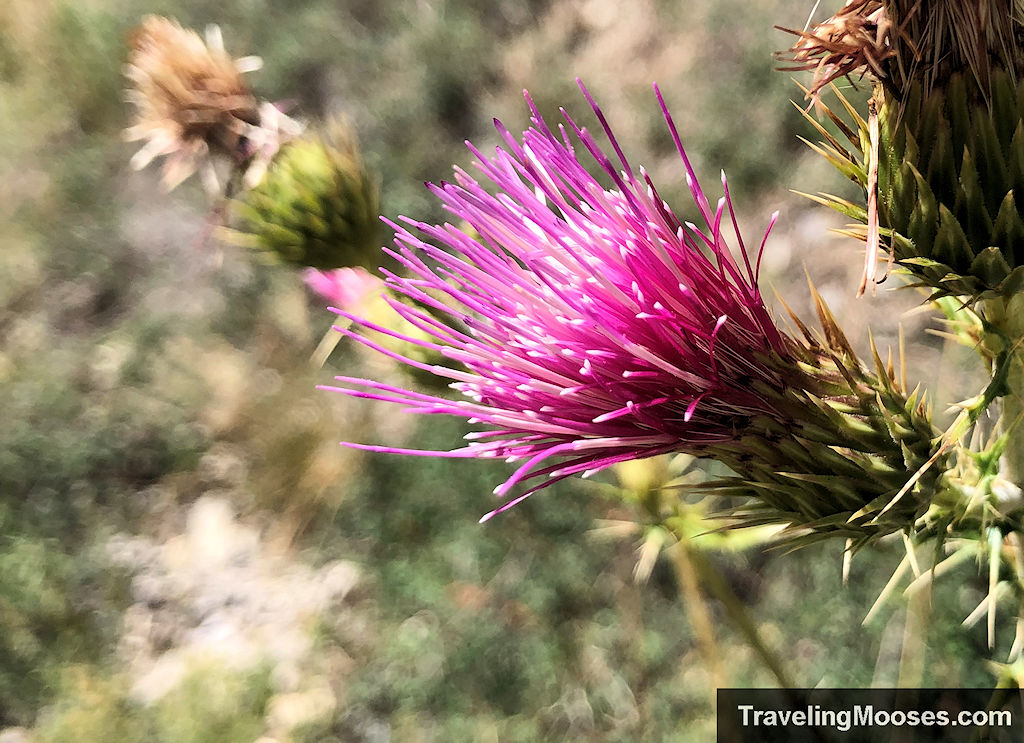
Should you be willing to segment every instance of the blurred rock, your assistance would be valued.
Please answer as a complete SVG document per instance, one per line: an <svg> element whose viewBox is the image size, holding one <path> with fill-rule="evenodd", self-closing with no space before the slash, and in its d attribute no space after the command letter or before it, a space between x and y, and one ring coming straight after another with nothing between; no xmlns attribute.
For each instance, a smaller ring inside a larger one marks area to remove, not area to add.
<svg viewBox="0 0 1024 743"><path fill-rule="evenodd" d="M155 663L136 679L132 689L133 695L137 700L145 704L150 704L162 697L181 682L186 676L188 669L188 665L183 657L168 654L156 659Z"/></svg>
<svg viewBox="0 0 1024 743"><path fill-rule="evenodd" d="M300 686L302 679L302 672L299 666L295 662L289 661L284 661L275 665L271 673L271 683L274 689L283 693L296 691Z"/></svg>
<svg viewBox="0 0 1024 743"><path fill-rule="evenodd" d="M130 357L133 351L132 347L126 342L113 341L97 345L89 360L89 369L90 379L94 387L100 390L107 391L115 389L121 381L121 375L123 367Z"/></svg>
<svg viewBox="0 0 1024 743"><path fill-rule="evenodd" d="M145 703L153 703L179 684L197 664L213 662L233 670L252 670L267 662L273 668L271 681L278 694L268 714L276 727L286 730L330 714L336 704L334 691L317 676L344 673L352 664L316 652L312 630L339 614L363 577L356 563L339 559L315 569L290 554L271 549L262 530L239 521L228 492L213 490L200 497L189 508L176 533L162 543L117 535L105 547L113 563L135 571L130 589L134 603L125 614L120 650L133 678L133 696ZM209 481L230 478L239 461L224 447L206 464Z"/></svg>
<svg viewBox="0 0 1024 743"><path fill-rule="evenodd" d="M355 563L348 561L338 561L328 564L320 570L321 584L325 592L326 601L343 601L348 595L359 583L361 576L361 570Z"/></svg>
<svg viewBox="0 0 1024 743"><path fill-rule="evenodd" d="M202 483L209 486L224 487L239 487L243 485L248 469L244 454L240 447L234 446L223 442L219 442L201 457L197 469L197 473Z"/></svg>
<svg viewBox="0 0 1024 743"><path fill-rule="evenodd" d="M253 558L259 538L256 531L236 524L234 509L227 499L204 496L193 505L188 514L183 546L188 552L187 560L195 567L200 567L213 571L230 564L238 565L247 564Z"/></svg>
<svg viewBox="0 0 1024 743"><path fill-rule="evenodd" d="M117 534L110 538L106 545L106 551L109 558L115 565L126 567L141 566L153 562L158 554L158 548L145 538Z"/></svg>
<svg viewBox="0 0 1024 743"><path fill-rule="evenodd" d="M274 695L268 703L267 723L273 730L286 732L305 725L328 720L336 708L337 701L329 686L322 684L303 692L286 693Z"/></svg>
<svg viewBox="0 0 1024 743"><path fill-rule="evenodd" d="M44 346L50 336L50 332L41 313L15 318L7 331L5 342L5 351L12 356L23 356L37 351Z"/></svg>

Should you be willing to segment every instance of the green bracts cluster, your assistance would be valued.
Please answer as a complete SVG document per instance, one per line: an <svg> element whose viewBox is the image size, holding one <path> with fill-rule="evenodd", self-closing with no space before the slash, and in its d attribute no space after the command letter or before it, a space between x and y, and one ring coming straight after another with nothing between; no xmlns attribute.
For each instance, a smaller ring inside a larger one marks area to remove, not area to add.
<svg viewBox="0 0 1024 743"><path fill-rule="evenodd" d="M790 413L782 418L766 417L753 420L742 439L717 447L714 455L737 474L711 484L717 494L748 498L748 502L729 513L739 526L788 524L793 544L803 544L831 537L847 538L855 548L891 533L924 529L930 522L929 515L946 486L947 456L941 449L941 436L932 423L929 408L916 392L906 393L898 373L874 352L874 372L863 367L821 300L816 298L826 340L810 338L801 367L807 383L790 387L784 400L772 400L773 406Z"/></svg>
<svg viewBox="0 0 1024 743"><path fill-rule="evenodd" d="M243 194L236 204L241 242L272 255L283 262L325 270L358 266L375 269L380 259L379 183L368 171L360 155L354 134L344 123L336 122L320 133L314 133L288 143L276 156L261 182Z"/></svg>
<svg viewBox="0 0 1024 743"><path fill-rule="evenodd" d="M1011 295L1024 288L1024 84L1015 83L1009 72L994 70L984 91L967 73L957 73L925 95L920 81L911 81L898 100L886 89L879 115L878 181L878 210L882 245L892 249L895 260L938 296L956 295L974 299ZM846 130L855 150L851 153L833 140L822 145L826 156L842 171L868 189L869 124L843 101L855 118L858 131ZM819 199L857 220L867 223L867 209L825 194Z"/></svg>
<svg viewBox="0 0 1024 743"><path fill-rule="evenodd" d="M913 270L942 293L974 296L987 292L1014 294L1024 285L1024 169L1024 86L1017 85L1005 71L993 72L989 85L990 101L983 100L975 83L958 74L922 101L920 83L913 84L901 105L890 103L880 112L879 197L881 223L908 239L897 243L897 260L916 259Z"/></svg>

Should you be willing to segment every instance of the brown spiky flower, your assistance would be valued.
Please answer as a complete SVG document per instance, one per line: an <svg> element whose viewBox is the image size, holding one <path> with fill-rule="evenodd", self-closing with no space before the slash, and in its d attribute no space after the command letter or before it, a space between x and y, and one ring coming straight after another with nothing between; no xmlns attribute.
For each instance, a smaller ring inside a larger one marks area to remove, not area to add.
<svg viewBox="0 0 1024 743"><path fill-rule="evenodd" d="M259 104L241 74L259 68L259 58L250 57L234 60L225 51L219 30L210 26L205 42L196 32L182 27L175 20L149 15L131 37L131 52L124 72L132 84L127 99L136 106L135 122L125 133L127 141L145 141L145 145L132 157L131 165L139 170L158 157L164 157L162 183L169 191L216 155L227 157L236 164L245 160L247 135L260 123Z"/></svg>
<svg viewBox="0 0 1024 743"><path fill-rule="evenodd" d="M780 27L784 31L797 35L799 39L788 51L779 53L776 58L790 66L781 69L792 71L814 70L814 78L809 94L814 98L831 82L842 77L861 76L870 71L881 78L887 77L883 65L884 61L895 54L890 42L891 25L882 0L852 0L833 16L808 31L801 31Z"/></svg>
<svg viewBox="0 0 1024 743"><path fill-rule="evenodd" d="M987 95L993 70L1006 70L1015 75L1021 70L1024 11L1023 0L851 0L833 16L805 31L779 28L800 37L790 49L777 55L780 60L789 64L788 70L814 70L814 80L808 94L816 96L835 79L871 75L895 95L905 95L913 83L922 83L926 94L956 73L967 72Z"/></svg>

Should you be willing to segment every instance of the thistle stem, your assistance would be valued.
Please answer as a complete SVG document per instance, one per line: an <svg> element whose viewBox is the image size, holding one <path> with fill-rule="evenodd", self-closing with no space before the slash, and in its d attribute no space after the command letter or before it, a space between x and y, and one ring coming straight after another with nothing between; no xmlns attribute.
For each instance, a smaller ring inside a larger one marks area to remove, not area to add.
<svg viewBox="0 0 1024 743"><path fill-rule="evenodd" d="M778 657L768 646L757 627L748 614L742 602L717 570L711 565L700 551L694 548L688 536L683 533L675 533L678 543L673 550L673 562L684 598L689 607L689 601L686 597L687 585L691 579L689 575L684 579L685 572L700 580L696 587L698 596L700 584L722 605L732 623L776 679L780 687L786 689L797 688Z"/></svg>
<svg viewBox="0 0 1024 743"><path fill-rule="evenodd" d="M1024 649L1024 595L1018 594L1018 614L1016 622L1014 640L1006 662L1013 663L1019 660ZM1018 590L1024 588L1024 543L1019 534L1009 534L1006 539L1013 549L1013 564Z"/></svg>
<svg viewBox="0 0 1024 743"><path fill-rule="evenodd" d="M316 368L322 368L341 339L343 337L341 333L332 327L327 332L321 340L310 359L311 364ZM348 325L350 322L338 322L338 325Z"/></svg>
<svg viewBox="0 0 1024 743"><path fill-rule="evenodd" d="M1018 424L1024 415L1024 331L1024 295L1015 294L1007 298L999 298L986 301L984 305L985 319L990 329L983 342L994 359L1009 347L1005 363L1009 365L1006 371L1004 395L1001 400L1000 432L1008 435L1000 466L1002 477L1020 488L1024 488L1024 426Z"/></svg>
<svg viewBox="0 0 1024 743"><path fill-rule="evenodd" d="M680 541L671 549L672 561L681 597L685 605L689 621L694 631L698 645L711 678L712 705L715 701L714 690L725 686L725 678L717 642L715 638L713 621L705 599L701 591L699 578L691 558L692 548L688 542Z"/></svg>
<svg viewBox="0 0 1024 743"><path fill-rule="evenodd" d="M931 583L925 589L914 592L911 596L907 606L902 640L897 684L898 688L914 688L920 686L924 670L927 647L928 628L932 605Z"/></svg>

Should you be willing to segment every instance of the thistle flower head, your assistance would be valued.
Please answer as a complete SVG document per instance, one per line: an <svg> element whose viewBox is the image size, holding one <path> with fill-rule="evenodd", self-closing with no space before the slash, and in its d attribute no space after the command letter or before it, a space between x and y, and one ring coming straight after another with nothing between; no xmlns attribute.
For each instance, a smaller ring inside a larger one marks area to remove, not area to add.
<svg viewBox="0 0 1024 743"><path fill-rule="evenodd" d="M355 394L402 402L419 411L459 415L492 428L452 456L496 457L521 463L518 469L497 491L503 495L521 480L546 475L553 480L635 458L684 449L698 451L730 437L752 417L771 413L771 404L752 388L756 382L778 387L783 381L757 359L787 352L788 343L772 321L756 286L756 270L746 261L738 265L725 241L724 222L735 222L728 194L712 209L680 147L692 196L704 227L682 222L661 199L650 180L630 167L606 124L604 128L619 159L617 166L599 148L592 135L567 116L565 126L550 130L530 101L533 125L518 142L499 122L498 130L507 145L488 157L473 148L481 174L497 188L493 194L465 171L457 170L455 182L430 187L450 211L473 230L407 221L426 237L449 249L438 248L397 224L394 256L411 272L411 279L391 274L389 283L406 297L448 315L445 324L410 302L393 304L399 314L432 335L439 352L466 369L436 368L466 400L452 401L353 379L371 391ZM580 164L569 134L594 158L613 188L607 188ZM666 110L673 137L679 139Z"/></svg>
<svg viewBox="0 0 1024 743"><path fill-rule="evenodd" d="M914 82L921 84L925 95L936 89L942 89L950 77L963 72L972 78L982 96L987 98L994 71L1006 72L1013 80L1024 71L1024 3L1018 0L885 0L886 11L890 20L890 34L895 56L891 64L894 89L906 92Z"/></svg>
<svg viewBox="0 0 1024 743"><path fill-rule="evenodd" d="M496 121L504 145L488 155L472 147L481 180L457 168L454 182L430 186L461 226L406 221L396 228L394 256L410 275L388 274L388 283L405 301L390 300L391 307L420 334L407 336L338 308L334 311L365 330L385 334L439 354L451 365L425 364L351 330L339 330L408 365L448 378L462 398L454 400L364 379L337 377L343 386L327 388L354 396L398 403L417 413L457 415L486 428L468 435L469 445L446 453L349 444L367 450L505 459L518 467L495 492L504 497L521 483L526 490L484 518L502 511L555 480L666 452L718 456L740 472L757 458L757 476L767 467L765 488L792 504L792 482L776 470L828 468L840 457L843 480L883 448L904 466L904 451L921 451L920 441L904 448L886 432L850 443L836 427L845 415L871 417L877 393L851 390L863 378L838 368L827 350L795 340L776 326L757 287L757 270L740 235L724 175L724 196L713 206L700 186L659 92L658 99L679 155L700 225L679 219L644 172L630 166L597 104L583 90L614 152L614 161L599 146L592 133L563 112L564 123L552 130L529 99L532 125L518 140ZM882 494L894 495L907 478L893 482L891 457L881 478L855 506L821 503L805 509L804 522L854 511ZM792 434L805 425L833 433L830 448ZM828 489L802 481L798 498L806 504ZM835 325L826 327L840 355L853 356ZM800 505L773 511L783 521L799 520ZM583 166L585 158L595 162L603 183ZM823 402L826 395L837 401L837 409ZM788 436L793 447L775 445ZM847 444L857 452L836 453Z"/></svg>
<svg viewBox="0 0 1024 743"><path fill-rule="evenodd" d="M127 97L136 107L135 123L124 134L128 141L144 140L145 144L131 160L132 166L140 170L157 157L164 157L163 184L169 191L189 176L212 154L224 155L238 162L245 157L241 149L246 135L260 120L257 102L241 74L259 67L258 58L232 59L225 50L218 29L209 27L206 42L194 31L182 28L176 21L149 15L132 37L130 55L124 72L132 85Z"/></svg>

